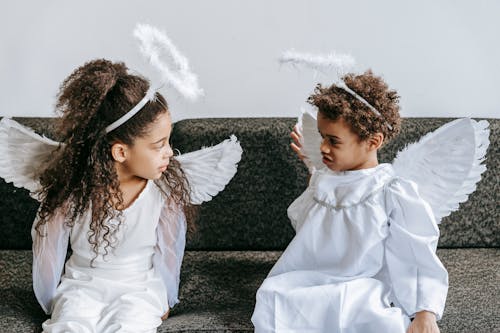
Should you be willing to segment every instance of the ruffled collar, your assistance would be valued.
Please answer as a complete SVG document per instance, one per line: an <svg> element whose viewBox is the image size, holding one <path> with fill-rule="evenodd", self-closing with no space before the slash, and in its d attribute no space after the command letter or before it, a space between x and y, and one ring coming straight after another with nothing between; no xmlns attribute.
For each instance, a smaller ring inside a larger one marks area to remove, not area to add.
<svg viewBox="0 0 500 333"><path fill-rule="evenodd" d="M373 194L381 190L388 181L394 177L394 172L391 164L383 163L375 167L366 169L338 172L331 171L327 167L316 172L311 179L311 183L314 199L319 202L335 208L343 208L355 205L364 201Z"/></svg>

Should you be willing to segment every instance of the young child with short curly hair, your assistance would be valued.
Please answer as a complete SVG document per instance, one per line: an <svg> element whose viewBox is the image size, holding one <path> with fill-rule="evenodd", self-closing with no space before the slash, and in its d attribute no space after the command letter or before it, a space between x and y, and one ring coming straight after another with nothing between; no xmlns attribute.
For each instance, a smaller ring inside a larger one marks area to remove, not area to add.
<svg viewBox="0 0 500 333"><path fill-rule="evenodd" d="M448 287L448 273L435 253L439 232L435 219L426 202L420 197L415 184L410 181L396 177L391 164L378 164L377 151L400 131L399 97L381 78L368 71L360 75L349 74L341 78L347 87L335 84L329 87L318 85L307 101L318 108L317 127L322 139L319 149L325 166L312 174L308 188L288 207L288 215L297 234L274 266L258 291L255 309L252 319L256 332L321 332L328 333L411 332L438 332L436 321L443 313ZM292 147L303 159L300 132L294 129ZM410 325L410 316L415 318Z"/></svg>

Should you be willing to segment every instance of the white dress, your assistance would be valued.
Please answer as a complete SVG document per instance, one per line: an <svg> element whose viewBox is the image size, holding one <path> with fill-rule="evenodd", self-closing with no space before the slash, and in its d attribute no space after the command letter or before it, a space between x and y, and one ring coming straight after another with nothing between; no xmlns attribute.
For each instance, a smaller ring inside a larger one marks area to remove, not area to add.
<svg viewBox="0 0 500 333"><path fill-rule="evenodd" d="M38 221L34 221L32 230L33 248L33 286L35 295L43 310L53 316L43 324L44 332L154 332L161 323L160 317L178 302L178 295L180 271L185 245L186 223L182 208L164 197L154 181L148 181L146 186L132 205L123 212L123 222L119 227L109 253L103 256L104 248L99 249L99 256L90 264L94 254L88 241L89 226L89 216L79 217L72 228L65 226L64 207L55 212L50 221L39 228L43 237L38 237L35 227ZM64 144L39 135L33 130L5 117L0 120L0 176L5 180L28 190L35 199L42 201L39 174L53 156L53 152ZM232 135L217 145L175 156L190 186L190 203L196 206L210 200L223 190L236 173L238 163L241 159L242 149L236 137ZM71 241L72 255L64 265L69 241ZM116 225L118 221L108 221L110 226Z"/></svg>
<svg viewBox="0 0 500 333"><path fill-rule="evenodd" d="M33 237L34 243L33 283L36 296L45 311L52 314L51 318L43 323L44 332L156 332L156 328L161 324L161 316L172 306L178 302L177 298L180 268L185 244L185 219L181 211L167 207L165 200L154 181L148 181L145 187L132 205L123 211L123 221L116 234L116 243L104 257L102 246L92 268L90 263L94 255L88 240L89 222L89 214L76 221L71 229L63 225L63 215L58 214L46 224L44 230L46 237ZM70 240L73 253L64 266L68 239ZM64 273L61 278L62 267L65 266Z"/></svg>
<svg viewBox="0 0 500 333"><path fill-rule="evenodd" d="M409 317L422 310L432 311L440 318L444 308L448 285L448 274L435 253L439 235L439 230L428 204L420 198L415 183L395 177L391 164L380 164L375 168L337 173L325 168L314 173L307 190L288 207L288 215L296 231L296 235L270 272L257 293L256 304L252 319L256 333L271 332L378 333L382 332L405 333L409 323Z"/></svg>

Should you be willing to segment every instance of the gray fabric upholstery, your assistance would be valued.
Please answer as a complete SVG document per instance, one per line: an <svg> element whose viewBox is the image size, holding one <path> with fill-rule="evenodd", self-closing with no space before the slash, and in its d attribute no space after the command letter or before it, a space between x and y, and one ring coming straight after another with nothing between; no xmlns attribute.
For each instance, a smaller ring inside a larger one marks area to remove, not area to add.
<svg viewBox="0 0 500 333"><path fill-rule="evenodd" d="M306 187L306 170L289 147L289 133L295 122L293 118L233 118L228 119L200 119L184 120L175 124L172 137L173 146L183 152L187 152L220 142L233 133L240 139L244 152L236 176L228 185L226 189L213 200L203 205L201 209L197 232L191 235L187 245L187 249L232 250L283 250L294 235L286 214L286 208ZM500 220L497 207L499 189L499 119L491 119L491 142L486 163L488 168L476 191L459 211L444 219L440 227L441 235L439 247L452 247L500 246ZM31 245L29 230L37 208L37 203L27 196L26 191L5 183L0 178L0 217L4 222L0 234L1 248L18 249L29 249ZM401 134L381 150L380 161L391 161L398 150L451 119L429 118L404 119ZM52 138L58 139L53 127L55 119L39 118L17 118L18 121Z"/></svg>
<svg viewBox="0 0 500 333"><path fill-rule="evenodd" d="M277 251L188 251L185 257L181 277L180 303L174 308L170 317L163 323L157 332L254 332L250 320L255 302L255 292L278 257L281 252ZM442 333L472 332L477 333L485 333L500 332L500 323L498 316L500 305L500 249L496 248L483 249L438 249L438 255L449 272L450 286L445 313L439 324ZM2 333L36 332L46 318L36 302L31 291L31 268L32 256L29 250L0 250L0 282L0 329Z"/></svg>
<svg viewBox="0 0 500 333"><path fill-rule="evenodd" d="M289 149L289 132L296 120L289 118L237 118L233 119L201 119L185 120L175 123L172 140L174 147L186 152L217 143L234 133L240 139L244 152L237 174L220 195L202 206L196 232L189 235L181 279L180 303L160 328L158 332L253 332L250 320L255 300L255 292L276 260L293 236L293 231L286 216L286 208L306 187L306 170ZM459 211L444 219L440 226L441 234L439 255L450 274L450 290L444 316L439 324L442 333L469 332L500 332L498 309L500 305L500 218L498 209L499 177L499 155L498 134L500 121L494 118L491 123L491 143L487 157L488 169L475 192ZM39 332L41 323L46 318L33 296L31 278L31 246L30 229L38 204L28 196L27 191L16 188L0 179L0 288L0 332ZM413 118L404 120L402 134L381 150L380 161L391 161L399 149L449 120L436 118ZM54 139L59 139L54 130L54 118L19 118L18 121Z"/></svg>

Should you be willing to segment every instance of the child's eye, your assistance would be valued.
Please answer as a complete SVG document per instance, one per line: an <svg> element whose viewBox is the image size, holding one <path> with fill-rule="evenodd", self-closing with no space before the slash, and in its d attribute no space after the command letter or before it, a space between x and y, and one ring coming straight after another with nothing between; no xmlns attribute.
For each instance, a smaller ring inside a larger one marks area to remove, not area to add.
<svg viewBox="0 0 500 333"><path fill-rule="evenodd" d="M165 146L165 143L162 143L162 144L155 146L154 149L159 151L160 150Z"/></svg>
<svg viewBox="0 0 500 333"><path fill-rule="evenodd" d="M321 132L319 132L320 136L321 136L322 140L327 140L328 144L333 146L339 144L338 140L335 138L321 134Z"/></svg>

